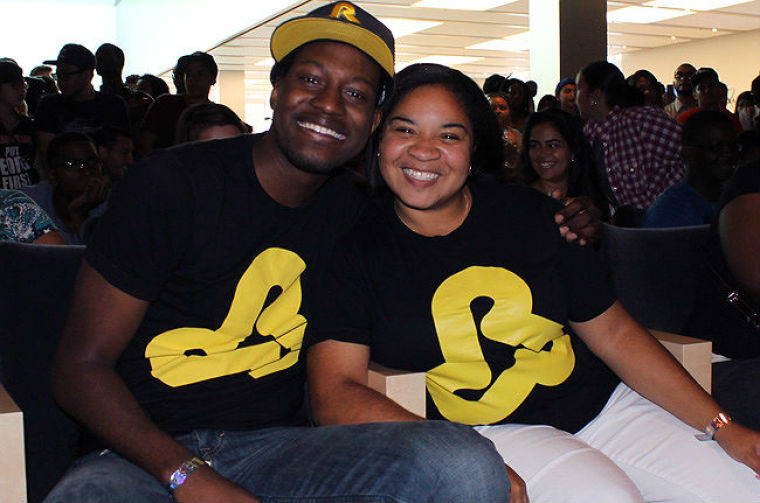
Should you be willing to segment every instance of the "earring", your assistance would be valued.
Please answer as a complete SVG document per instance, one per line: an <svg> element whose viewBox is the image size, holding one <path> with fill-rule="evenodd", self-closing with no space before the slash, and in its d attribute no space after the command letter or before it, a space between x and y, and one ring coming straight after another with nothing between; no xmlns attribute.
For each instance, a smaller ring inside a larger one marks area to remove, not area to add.
<svg viewBox="0 0 760 503"><path fill-rule="evenodd" d="M468 171L468 175L471 175L472 173L472 166L469 166Z"/></svg>

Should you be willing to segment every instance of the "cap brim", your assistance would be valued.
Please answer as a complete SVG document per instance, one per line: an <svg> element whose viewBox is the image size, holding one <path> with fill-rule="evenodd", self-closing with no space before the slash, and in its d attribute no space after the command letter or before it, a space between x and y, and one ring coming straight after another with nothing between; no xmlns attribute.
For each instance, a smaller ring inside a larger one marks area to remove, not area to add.
<svg viewBox="0 0 760 503"><path fill-rule="evenodd" d="M42 64L49 65L59 65L58 60L47 60L42 62L44 63Z"/></svg>
<svg viewBox="0 0 760 503"><path fill-rule="evenodd" d="M392 53L384 41L377 35L361 26L337 20L325 18L305 17L307 18L294 19L279 26L273 33L270 45L273 58L278 62L294 50L307 43L319 40L331 40L346 43L362 51L379 64L384 71L390 76L394 76L394 61Z"/></svg>

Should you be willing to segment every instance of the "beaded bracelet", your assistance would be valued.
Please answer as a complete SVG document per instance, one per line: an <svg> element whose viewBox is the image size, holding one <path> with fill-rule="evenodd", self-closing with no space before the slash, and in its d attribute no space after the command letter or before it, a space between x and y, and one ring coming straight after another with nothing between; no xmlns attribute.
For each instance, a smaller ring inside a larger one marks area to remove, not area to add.
<svg viewBox="0 0 760 503"><path fill-rule="evenodd" d="M175 490L183 484L184 484L192 472L206 464L204 460L194 457L185 462L170 475L168 483L166 485L167 490L173 495Z"/></svg>
<svg viewBox="0 0 760 503"><path fill-rule="evenodd" d="M695 435L696 438L701 441L713 440L715 435L719 429L725 426L734 419L732 417L723 412L721 412L714 418L710 422L705 429L705 433Z"/></svg>

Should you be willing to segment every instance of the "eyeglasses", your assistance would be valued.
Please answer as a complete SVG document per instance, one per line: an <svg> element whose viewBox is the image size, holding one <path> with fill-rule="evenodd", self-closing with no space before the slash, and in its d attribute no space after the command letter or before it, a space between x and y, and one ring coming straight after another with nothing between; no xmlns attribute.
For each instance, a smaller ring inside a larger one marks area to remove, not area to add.
<svg viewBox="0 0 760 503"><path fill-rule="evenodd" d="M82 172L86 170L97 173L101 173L103 168L103 162L96 158L90 158L85 160L79 159L63 161L55 165L56 168L60 168L68 172Z"/></svg>
<svg viewBox="0 0 760 503"><path fill-rule="evenodd" d="M694 72L676 72L674 76L676 80L689 79L696 73Z"/></svg>

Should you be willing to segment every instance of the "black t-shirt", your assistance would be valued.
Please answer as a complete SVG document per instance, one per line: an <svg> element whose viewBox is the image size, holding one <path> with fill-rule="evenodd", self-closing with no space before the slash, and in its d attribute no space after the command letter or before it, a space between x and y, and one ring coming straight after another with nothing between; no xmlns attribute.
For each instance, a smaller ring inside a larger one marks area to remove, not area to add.
<svg viewBox="0 0 760 503"><path fill-rule="evenodd" d="M121 97L114 95L95 92L95 98L81 102L76 101L69 97L58 94L45 95L39 105L35 118L38 131L55 134L72 131L91 133L101 125L112 125L130 131L130 125L127 105Z"/></svg>
<svg viewBox="0 0 760 503"><path fill-rule="evenodd" d="M318 279L337 236L347 231L366 200L346 173L329 179L309 205L295 209L281 206L264 192L253 171L252 149L256 136L242 136L230 139L189 144L153 154L130 169L118 185L88 247L86 259L110 283L129 294L150 302L144 320L118 362L117 370L144 409L160 427L174 434L200 428L247 429L294 422L303 398L303 368L300 349Z"/></svg>
<svg viewBox="0 0 760 503"><path fill-rule="evenodd" d="M34 167L35 149L35 142L34 138L35 130L34 122L29 117L21 117L19 124L12 130L7 132L0 123L0 189L17 189L21 187L33 185L39 182L39 175Z"/></svg>
<svg viewBox="0 0 760 503"><path fill-rule="evenodd" d="M564 241L552 219L558 204L531 188L497 183L476 182L470 185L473 196L472 210L461 227L445 237L424 237L409 230L395 215L391 196L374 203L347 237L340 241L328 275L328 282L306 336L310 345L328 338L371 346L371 360L391 368L427 372L428 416L470 424L522 423L547 424L572 432L581 428L601 410L618 380L569 328L567 320L586 321L604 312L614 301L606 269L597 252Z"/></svg>

